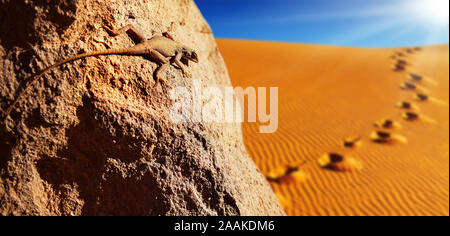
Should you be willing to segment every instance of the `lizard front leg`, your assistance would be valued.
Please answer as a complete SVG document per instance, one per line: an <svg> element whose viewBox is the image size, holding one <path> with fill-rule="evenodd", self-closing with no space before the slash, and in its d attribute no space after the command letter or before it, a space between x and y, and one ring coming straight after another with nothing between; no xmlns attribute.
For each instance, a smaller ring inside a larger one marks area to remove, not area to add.
<svg viewBox="0 0 450 236"><path fill-rule="evenodd" d="M176 64L186 77L192 77L192 76L188 71L187 73L186 68L181 61L182 57L182 54L181 53L177 53L177 55L175 57L174 63Z"/></svg>
<svg viewBox="0 0 450 236"><path fill-rule="evenodd" d="M146 39L135 27L130 24L129 24L124 27L123 27L116 31L106 26L105 27L106 30L113 35L116 36L127 33L126 34L137 44L141 43L145 41L146 41Z"/></svg>

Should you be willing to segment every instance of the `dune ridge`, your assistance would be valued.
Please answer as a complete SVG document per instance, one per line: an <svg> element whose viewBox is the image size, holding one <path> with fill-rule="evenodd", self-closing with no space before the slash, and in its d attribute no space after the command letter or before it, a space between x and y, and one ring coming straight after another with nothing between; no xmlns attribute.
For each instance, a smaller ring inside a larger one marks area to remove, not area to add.
<svg viewBox="0 0 450 236"><path fill-rule="evenodd" d="M272 186L288 215L449 215L449 57L449 45L396 49L365 49L310 45L230 40L217 40L225 60L234 86L246 87L250 86L279 87L279 130L273 134L259 134L256 123L243 123L243 129L245 144L250 155L265 175L273 177L273 173L281 173L287 169L295 167L308 178L297 178L292 181L271 181ZM319 158L330 154L342 154L342 159L334 159L338 165L348 158L360 163L361 167L352 171L324 168L319 165ZM343 145L345 140L354 137L361 137L357 146ZM403 109L397 105L403 101L413 104L418 110ZM412 88L405 89L405 82L417 86ZM407 113L417 115L416 119L408 119ZM384 126L375 125L381 121L390 121Z"/></svg>

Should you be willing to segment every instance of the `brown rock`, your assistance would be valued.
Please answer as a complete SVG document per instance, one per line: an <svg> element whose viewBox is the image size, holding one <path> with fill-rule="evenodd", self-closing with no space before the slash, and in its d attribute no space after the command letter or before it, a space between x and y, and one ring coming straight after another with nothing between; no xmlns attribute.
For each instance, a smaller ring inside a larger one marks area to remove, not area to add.
<svg viewBox="0 0 450 236"><path fill-rule="evenodd" d="M167 94L170 87L185 86L192 90L192 81L183 77L180 71L172 67L165 74L167 83L154 87L153 73L158 65L141 56L104 56L88 58L64 65L42 77L21 100L6 124L0 124L0 215L285 215L269 185L245 151L239 124L195 123L173 123L168 115L173 102ZM120 27L131 23L148 37L168 32L178 41L198 50L201 63L189 65L189 71L206 86L230 86L228 74L209 27L192 0L177 0L73 1L1 0L0 5L0 101L2 116L22 85L23 79L33 75L49 65L69 56L87 51L128 47L134 44L126 36L110 37L102 26Z"/></svg>

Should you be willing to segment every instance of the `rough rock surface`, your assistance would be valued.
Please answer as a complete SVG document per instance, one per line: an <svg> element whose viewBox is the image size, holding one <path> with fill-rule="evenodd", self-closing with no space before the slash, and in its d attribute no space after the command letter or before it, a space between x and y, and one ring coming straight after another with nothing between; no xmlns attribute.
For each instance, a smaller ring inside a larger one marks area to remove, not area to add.
<svg viewBox="0 0 450 236"><path fill-rule="evenodd" d="M168 115L172 102L167 95L168 87L185 86L192 89L192 82L172 66L165 74L167 84L154 86L153 73L158 65L141 56L104 56L88 58L61 66L40 79L20 102L5 125L1 122L0 135L0 215L285 215L266 181L245 151L239 124L195 123L172 123ZM132 23L148 37L168 32L178 41L199 51L200 64L190 64L189 71L206 86L230 86L228 74L209 27L192 0L185 0L1 0L0 5L0 101L2 116L22 86L24 79L35 74L47 66L68 56L83 52L111 48L122 48L134 45L127 36L110 37L102 26L119 27Z"/></svg>

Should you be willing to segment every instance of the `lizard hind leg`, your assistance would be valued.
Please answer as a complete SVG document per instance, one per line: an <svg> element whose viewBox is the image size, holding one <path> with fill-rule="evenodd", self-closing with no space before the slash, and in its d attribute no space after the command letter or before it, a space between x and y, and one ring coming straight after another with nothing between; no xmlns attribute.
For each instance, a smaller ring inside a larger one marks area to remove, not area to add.
<svg viewBox="0 0 450 236"><path fill-rule="evenodd" d="M120 30L115 30L111 28L106 26L104 27L108 32L114 36L117 36L125 33L137 44L144 42L146 39L140 32L140 31L130 24L129 24L125 26L119 29Z"/></svg>
<svg viewBox="0 0 450 236"><path fill-rule="evenodd" d="M155 71L153 76L155 81L155 83L153 87L155 87L159 84L163 85L164 83L165 85L165 80L161 78L161 73L166 71L170 65L171 64L167 63L159 66Z"/></svg>
<svg viewBox="0 0 450 236"><path fill-rule="evenodd" d="M177 54L177 55L174 60L175 65L179 68L186 77L190 78L193 76L188 72L186 70L186 68L181 61L182 60L182 56L181 54Z"/></svg>
<svg viewBox="0 0 450 236"><path fill-rule="evenodd" d="M170 64L170 60L163 56L162 54L155 50L150 50L147 56L155 62L159 64L159 67L155 70L153 75L155 82L154 87L159 83L162 81L165 81L160 77L161 72L165 71Z"/></svg>

